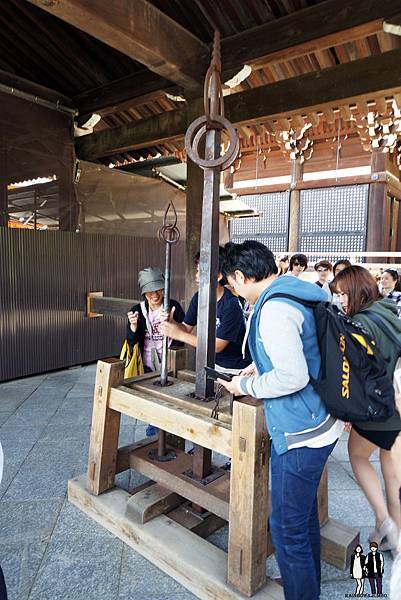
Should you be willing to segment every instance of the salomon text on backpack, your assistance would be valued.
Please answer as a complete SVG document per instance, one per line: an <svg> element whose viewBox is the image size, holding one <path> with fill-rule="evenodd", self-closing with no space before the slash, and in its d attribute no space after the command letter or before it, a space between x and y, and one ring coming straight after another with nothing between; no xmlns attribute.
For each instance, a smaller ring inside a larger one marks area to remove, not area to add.
<svg viewBox="0 0 401 600"><path fill-rule="evenodd" d="M314 310L318 342L321 355L321 374L319 380L309 379L311 383L322 399L331 415L345 421L353 422L372 421L380 422L386 420L394 414L395 406L393 382L386 372L386 363L370 334L359 324L353 321L351 317L345 315L329 302L309 302L290 295L278 293L273 295L268 299L285 298Z"/></svg>

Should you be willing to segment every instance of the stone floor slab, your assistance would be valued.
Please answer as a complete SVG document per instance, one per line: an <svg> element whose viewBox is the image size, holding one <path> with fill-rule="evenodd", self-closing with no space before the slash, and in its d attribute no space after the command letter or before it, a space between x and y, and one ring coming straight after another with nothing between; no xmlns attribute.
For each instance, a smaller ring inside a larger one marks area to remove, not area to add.
<svg viewBox="0 0 401 600"><path fill-rule="evenodd" d="M55 525L63 500L25 501L19 502L15 501L7 502L3 500L0 504L0 537L1 543L8 543L34 541L42 542L49 539Z"/></svg>
<svg viewBox="0 0 401 600"><path fill-rule="evenodd" d="M118 600L137 600L141 599L152 600L196 600L196 597L173 579L161 571L154 565L130 548L124 547L119 590Z"/></svg>
<svg viewBox="0 0 401 600"><path fill-rule="evenodd" d="M6 583L9 600L27 600L45 552L47 546L46 542L21 542L5 544L0 542L0 563L3 570Z"/></svg>
<svg viewBox="0 0 401 600"><path fill-rule="evenodd" d="M329 495L329 514L334 518L349 526L358 528L362 526L373 526L375 521L374 514L367 500L358 488L354 490L332 490Z"/></svg>
<svg viewBox="0 0 401 600"><path fill-rule="evenodd" d="M81 444L67 444L60 446L56 443L37 443L24 462L3 497L4 500L38 500L52 498L64 498L68 479L85 470Z"/></svg>
<svg viewBox="0 0 401 600"><path fill-rule="evenodd" d="M67 542L67 538L78 539L85 539L92 536L98 536L115 539L115 536L106 529L88 517L81 511L71 504L66 499L59 514L57 522L52 535L52 541Z"/></svg>
<svg viewBox="0 0 401 600"><path fill-rule="evenodd" d="M359 486L354 477L351 471L347 470L344 465L349 463L335 461L328 464L328 471L329 475L328 480L328 486L329 490L359 490Z"/></svg>
<svg viewBox="0 0 401 600"><path fill-rule="evenodd" d="M28 600L113 600L117 594L122 554L123 543L117 539L107 539L100 537L83 538L69 538L67 543L58 540L49 542L43 561Z"/></svg>

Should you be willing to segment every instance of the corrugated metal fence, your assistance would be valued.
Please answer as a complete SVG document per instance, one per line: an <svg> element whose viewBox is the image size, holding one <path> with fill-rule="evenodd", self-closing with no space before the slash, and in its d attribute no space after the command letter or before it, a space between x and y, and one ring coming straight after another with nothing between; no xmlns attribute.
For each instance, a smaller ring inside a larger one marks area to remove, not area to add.
<svg viewBox="0 0 401 600"><path fill-rule="evenodd" d="M125 332L125 320L108 316L91 320L86 317L86 294L90 291L103 291L105 296L128 298L140 298L137 283L137 273L140 268L153 265L163 267L164 259L164 246L154 239L104 235L22 230L10 230L0 227L0 381L93 361L103 357L115 355L119 352ZM179 300L184 298L184 243L180 242L172 251L172 297Z"/></svg>

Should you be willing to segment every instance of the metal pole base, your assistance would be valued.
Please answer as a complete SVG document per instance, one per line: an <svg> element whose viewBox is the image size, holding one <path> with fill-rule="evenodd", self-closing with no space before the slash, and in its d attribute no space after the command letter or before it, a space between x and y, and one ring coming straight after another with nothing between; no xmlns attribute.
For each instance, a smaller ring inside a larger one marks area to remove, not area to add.
<svg viewBox="0 0 401 600"><path fill-rule="evenodd" d="M153 385L162 387L166 387L170 386L174 384L174 382L169 380L165 383L162 383L161 379L159 379L155 381L154 380Z"/></svg>
<svg viewBox="0 0 401 600"><path fill-rule="evenodd" d="M149 458L152 460L159 462L168 462L173 460L177 458L177 456L176 452L172 449L166 449L165 454L161 456L159 455L158 448L153 448L148 454Z"/></svg>
<svg viewBox="0 0 401 600"><path fill-rule="evenodd" d="M208 398L201 397L196 394L196 392L192 392L187 395L190 398L198 400L202 400L204 402L210 402L215 400L215 398L214 396L206 397Z"/></svg>

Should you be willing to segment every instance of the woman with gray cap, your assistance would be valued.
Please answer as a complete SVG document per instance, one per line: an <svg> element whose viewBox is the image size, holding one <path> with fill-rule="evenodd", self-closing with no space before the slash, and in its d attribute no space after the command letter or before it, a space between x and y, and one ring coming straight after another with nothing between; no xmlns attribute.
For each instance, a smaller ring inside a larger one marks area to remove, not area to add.
<svg viewBox="0 0 401 600"><path fill-rule="evenodd" d="M129 345L133 347L138 342L146 373L160 369L160 365L162 350L163 334L160 329L162 318L165 280L162 271L157 267L147 267L139 272L138 277L138 282L141 293L144 299L141 303L134 306L128 313L127 335L126 336ZM184 312L180 304L171 298L170 303L170 310L174 307L173 317L176 322L181 323L184 317Z"/></svg>
<svg viewBox="0 0 401 600"><path fill-rule="evenodd" d="M134 305L128 313L128 320L126 338L131 348L138 342L143 361L145 372L149 372L159 370L161 363L163 336L160 327L163 320L163 305L165 280L164 275L158 267L148 267L138 272L138 284L142 295L144 299L140 304ZM170 299L170 312L173 307L173 319L180 324L184 318L184 312L181 306L176 300ZM145 435L151 436L157 433L157 429L149 424Z"/></svg>

